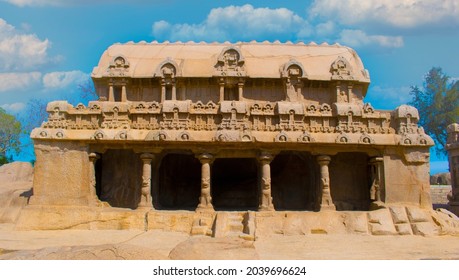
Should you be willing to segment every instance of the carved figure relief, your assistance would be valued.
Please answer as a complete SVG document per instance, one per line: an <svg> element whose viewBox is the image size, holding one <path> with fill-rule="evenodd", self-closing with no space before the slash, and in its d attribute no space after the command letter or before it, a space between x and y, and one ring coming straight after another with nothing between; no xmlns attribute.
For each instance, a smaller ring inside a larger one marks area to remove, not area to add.
<svg viewBox="0 0 459 280"><path fill-rule="evenodd" d="M211 208L212 206L212 202L210 186L210 178L202 178L201 181L201 192L200 201L198 207L199 208Z"/></svg>
<svg viewBox="0 0 459 280"><path fill-rule="evenodd" d="M340 56L334 61L331 65L330 71L332 75L332 80L354 80L354 79L351 67L349 63L345 58Z"/></svg>
<svg viewBox="0 0 459 280"><path fill-rule="evenodd" d="M217 76L246 76L244 66L244 59L240 51L235 47L226 47L221 53L218 58L217 63L215 67Z"/></svg>
<svg viewBox="0 0 459 280"><path fill-rule="evenodd" d="M121 77L126 75L129 69L129 63L125 57L121 55L120 55L118 56L117 56L110 62L108 70L108 75L111 76L118 77L116 76Z"/></svg>

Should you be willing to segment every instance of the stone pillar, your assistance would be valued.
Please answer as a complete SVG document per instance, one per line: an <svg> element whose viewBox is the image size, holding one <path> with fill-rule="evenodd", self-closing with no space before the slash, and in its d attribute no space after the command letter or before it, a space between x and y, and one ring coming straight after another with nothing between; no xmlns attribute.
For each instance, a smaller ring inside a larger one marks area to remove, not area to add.
<svg viewBox="0 0 459 280"><path fill-rule="evenodd" d="M172 91L171 96L172 100L177 100L176 88L176 84L174 83L172 83Z"/></svg>
<svg viewBox="0 0 459 280"><path fill-rule="evenodd" d="M150 209L153 208L152 198L151 193L151 163L154 158L154 155L149 153L143 153L140 157L143 162L142 177L141 195L140 200L138 206L138 208L146 208Z"/></svg>
<svg viewBox="0 0 459 280"><path fill-rule="evenodd" d="M243 90L244 84L243 82L239 82L238 85L238 100L241 101L243 100Z"/></svg>
<svg viewBox="0 0 459 280"><path fill-rule="evenodd" d="M354 103L352 102L353 90L353 86L352 84L348 84L348 102L350 103Z"/></svg>
<svg viewBox="0 0 459 280"><path fill-rule="evenodd" d="M203 153L198 156L198 158L202 164L201 169L201 194L199 200L199 205L197 206L197 210L209 210L213 211L212 199L211 194L211 164L214 158L211 154L207 153Z"/></svg>
<svg viewBox="0 0 459 280"><path fill-rule="evenodd" d="M374 157L369 160L369 164L371 171L371 178L370 199L372 200L376 203L378 203L382 202L381 196L382 180L383 158L381 157Z"/></svg>
<svg viewBox="0 0 459 280"><path fill-rule="evenodd" d="M90 153L89 155L90 167L90 171L89 169L90 175L90 190L89 188L90 199L89 203L92 207L93 206L97 205L99 200L97 196L96 187L96 161L101 158L99 157L101 156L96 153Z"/></svg>
<svg viewBox="0 0 459 280"><path fill-rule="evenodd" d="M320 155L317 157L317 161L320 166L320 178L322 195L320 207L321 210L336 210L336 208L332 200L330 189L330 185L329 170L328 166L331 160L330 156L326 155Z"/></svg>
<svg viewBox="0 0 459 280"><path fill-rule="evenodd" d="M125 102L127 101L127 97L126 86L125 84L122 85L121 94L121 102Z"/></svg>
<svg viewBox="0 0 459 280"><path fill-rule="evenodd" d="M219 100L220 102L224 101L225 85L226 84L222 81L221 80L219 84L220 88L219 94L220 96L219 95Z"/></svg>
<svg viewBox="0 0 459 280"><path fill-rule="evenodd" d="M161 103L163 103L166 99L166 84L164 80L161 80Z"/></svg>
<svg viewBox="0 0 459 280"><path fill-rule="evenodd" d="M270 154L266 153L262 153L258 158L260 165L261 176L259 176L261 179L261 189L259 205L259 211L274 211L274 207L272 202L271 185L271 176L270 163L274 157Z"/></svg>
<svg viewBox="0 0 459 280"><path fill-rule="evenodd" d="M448 136L447 139L446 149L448 152L449 164L449 168L451 176L451 186L452 188L451 193L449 193L447 197L448 199L449 210L459 216L459 124L455 123L448 126L447 129Z"/></svg>
<svg viewBox="0 0 459 280"><path fill-rule="evenodd" d="M115 101L114 92L114 88L113 83L109 83L109 92L108 101L113 102Z"/></svg>

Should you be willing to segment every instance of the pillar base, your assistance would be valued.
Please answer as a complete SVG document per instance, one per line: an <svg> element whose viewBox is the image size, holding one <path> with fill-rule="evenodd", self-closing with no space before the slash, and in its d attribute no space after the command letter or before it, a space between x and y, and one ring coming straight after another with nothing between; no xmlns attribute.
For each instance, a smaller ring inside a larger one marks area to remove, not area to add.
<svg viewBox="0 0 459 280"><path fill-rule="evenodd" d="M206 206L198 205L196 209L196 212L213 212L215 211L212 205L208 206Z"/></svg>
<svg viewBox="0 0 459 280"><path fill-rule="evenodd" d="M334 204L328 205L330 204L322 204L320 207L320 211L336 211L336 206Z"/></svg>
<svg viewBox="0 0 459 280"><path fill-rule="evenodd" d="M258 211L275 211L274 207L272 205L270 206L260 206L258 209Z"/></svg>
<svg viewBox="0 0 459 280"><path fill-rule="evenodd" d="M155 209L151 206L139 206L135 209L137 210L141 210L143 211L146 210L153 210Z"/></svg>

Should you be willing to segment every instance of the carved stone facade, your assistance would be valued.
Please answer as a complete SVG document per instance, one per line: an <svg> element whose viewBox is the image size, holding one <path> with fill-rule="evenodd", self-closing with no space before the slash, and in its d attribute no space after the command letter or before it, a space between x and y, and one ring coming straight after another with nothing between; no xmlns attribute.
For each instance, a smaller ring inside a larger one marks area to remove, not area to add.
<svg viewBox="0 0 459 280"><path fill-rule="evenodd" d="M448 196L450 210L457 215L459 215L459 124L455 123L448 126L447 129L448 136L447 139L446 149L449 155L449 168L451 175L451 192Z"/></svg>
<svg viewBox="0 0 459 280"><path fill-rule="evenodd" d="M118 44L111 46L102 56L92 76L100 100L73 106L64 101L50 102L47 108L49 120L32 132L37 157L33 196L30 201L29 212L48 207L72 207L76 209L94 209L87 221L103 220L112 215L129 215L129 219L146 211L148 223L161 223L172 211L192 211L195 216L189 224L193 232L210 233L216 213L227 210L266 213L295 210L308 212L367 211L393 204L408 204L430 209L429 178L429 148L434 143L417 124L419 116L415 108L404 105L392 111L377 110L364 101L370 80L368 72L353 49L336 45L261 43L214 44L194 43L158 43ZM256 214L240 214L240 220L253 227ZM245 228L243 232L253 232L253 228Z"/></svg>

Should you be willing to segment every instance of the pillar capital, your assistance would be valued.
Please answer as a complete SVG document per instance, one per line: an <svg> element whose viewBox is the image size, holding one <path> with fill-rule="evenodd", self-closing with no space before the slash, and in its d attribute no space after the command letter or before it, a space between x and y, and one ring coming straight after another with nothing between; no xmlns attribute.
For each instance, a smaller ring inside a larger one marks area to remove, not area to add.
<svg viewBox="0 0 459 280"><path fill-rule="evenodd" d="M369 159L369 163L372 164L379 164L383 162L384 161L383 157L373 157Z"/></svg>
<svg viewBox="0 0 459 280"><path fill-rule="evenodd" d="M88 155L91 162L95 162L96 160L100 159L100 155L96 153L93 152Z"/></svg>
<svg viewBox="0 0 459 280"><path fill-rule="evenodd" d="M331 159L331 157L327 155L319 155L318 157L317 155L317 159L316 157L318 163L322 166L323 165L328 165L330 163Z"/></svg>
<svg viewBox="0 0 459 280"><path fill-rule="evenodd" d="M150 153L142 153L140 156L140 157L144 162L147 161L145 162L152 161L155 157L155 155Z"/></svg>
<svg viewBox="0 0 459 280"><path fill-rule="evenodd" d="M202 153L198 155L197 156L197 157L200 161L202 164L208 163L212 163L214 159L214 156L212 154L208 153Z"/></svg>
<svg viewBox="0 0 459 280"><path fill-rule="evenodd" d="M273 155L271 153L264 151L262 151L258 156L257 160L262 163L270 163L273 159Z"/></svg>

